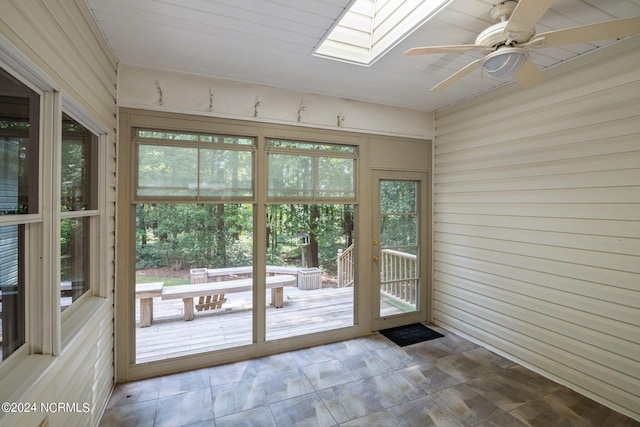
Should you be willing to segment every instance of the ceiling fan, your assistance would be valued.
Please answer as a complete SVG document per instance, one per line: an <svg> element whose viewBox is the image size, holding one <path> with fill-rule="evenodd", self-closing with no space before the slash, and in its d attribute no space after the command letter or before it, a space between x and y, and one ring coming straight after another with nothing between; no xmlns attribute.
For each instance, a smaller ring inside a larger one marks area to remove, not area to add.
<svg viewBox="0 0 640 427"><path fill-rule="evenodd" d="M481 66L483 71L493 77L515 76L522 86L529 87L541 83L544 79L544 75L530 58L528 49L537 49L584 42L625 37L640 33L640 16L535 34L535 25L551 6L555 0L507 0L493 6L489 14L497 23L483 31L476 37L475 44L421 47L413 48L405 52L405 56L442 53L457 53L466 52L476 49L481 51L485 56L470 63L432 88L431 91L442 91Z"/></svg>

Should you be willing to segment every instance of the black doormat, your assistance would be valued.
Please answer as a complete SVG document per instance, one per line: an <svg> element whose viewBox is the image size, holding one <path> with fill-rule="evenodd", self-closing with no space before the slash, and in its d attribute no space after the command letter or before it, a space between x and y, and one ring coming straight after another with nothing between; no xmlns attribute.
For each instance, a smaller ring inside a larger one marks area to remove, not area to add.
<svg viewBox="0 0 640 427"><path fill-rule="evenodd" d="M419 323L382 330L378 331L387 338L399 346L405 346L442 337L445 335L443 335Z"/></svg>

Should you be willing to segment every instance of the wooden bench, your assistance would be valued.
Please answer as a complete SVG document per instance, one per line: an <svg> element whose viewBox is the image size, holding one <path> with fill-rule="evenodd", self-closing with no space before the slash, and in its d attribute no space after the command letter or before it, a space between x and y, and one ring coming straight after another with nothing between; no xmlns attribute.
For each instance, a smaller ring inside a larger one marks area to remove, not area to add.
<svg viewBox="0 0 640 427"><path fill-rule="evenodd" d="M220 307L222 303L226 301L225 294L230 293L251 291L253 288L253 278L224 281L192 284L185 285L167 286L162 288L162 300L179 299L183 299L184 307L184 320L189 321L194 319L194 297L198 297L217 296L208 302L201 302L198 311L216 308ZM284 303L283 296L283 286L295 286L297 283L297 276L289 275L266 276L266 289L271 289L272 293L272 302L275 308L282 308Z"/></svg>
<svg viewBox="0 0 640 427"><path fill-rule="evenodd" d="M162 290L164 286L164 282L153 282L147 283L136 284L136 299L140 299L140 328L150 326L153 320L153 297L162 297Z"/></svg>
<svg viewBox="0 0 640 427"><path fill-rule="evenodd" d="M221 277L229 275L238 275L253 274L253 266L241 266L239 267L207 268L195 268L190 270L191 283L202 283L207 282L213 278L213 281L219 280ZM280 274L284 274L297 276L299 268L294 267L276 266L268 266L266 266L266 275Z"/></svg>

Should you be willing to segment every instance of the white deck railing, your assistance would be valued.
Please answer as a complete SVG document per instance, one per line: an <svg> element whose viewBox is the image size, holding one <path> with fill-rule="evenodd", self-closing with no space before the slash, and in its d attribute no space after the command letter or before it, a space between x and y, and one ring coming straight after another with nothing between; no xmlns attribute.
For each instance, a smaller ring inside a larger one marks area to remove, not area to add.
<svg viewBox="0 0 640 427"><path fill-rule="evenodd" d="M382 249L380 252L380 269L381 293L399 301L415 307L417 303L419 276L416 255L389 249Z"/></svg>
<svg viewBox="0 0 640 427"><path fill-rule="evenodd" d="M390 249L382 249L380 252L380 273L381 293L401 303L408 304L415 307L417 303L419 276L417 265L417 256L412 254ZM337 281L338 287L344 287L353 286L354 282L354 245L350 245L346 250L339 249L337 257Z"/></svg>
<svg viewBox="0 0 640 427"><path fill-rule="evenodd" d="M354 282L354 262L353 258L354 250L353 252L354 246L352 243L346 250L339 249L337 257L337 281L338 287L346 287L353 286Z"/></svg>

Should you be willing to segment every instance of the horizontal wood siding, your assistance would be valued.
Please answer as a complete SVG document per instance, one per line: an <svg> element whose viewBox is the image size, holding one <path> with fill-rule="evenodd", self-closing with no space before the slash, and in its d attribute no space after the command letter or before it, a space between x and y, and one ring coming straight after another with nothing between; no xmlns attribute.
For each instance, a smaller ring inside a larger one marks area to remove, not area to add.
<svg viewBox="0 0 640 427"><path fill-rule="evenodd" d="M50 426L76 427L97 426L111 392L113 379L113 359L112 334L113 314L111 304L95 300L87 307L83 307L84 312L93 311L88 317L91 331L86 328L74 335L73 339L68 342L63 353L37 384L32 385L30 394L20 401L36 404L37 411L12 413L5 414L0 420L0 426L38 426L46 416ZM72 405L58 410L57 404ZM53 405L51 409L46 409Z"/></svg>
<svg viewBox="0 0 640 427"><path fill-rule="evenodd" d="M456 330L636 419L640 419L640 106L640 42L625 41L595 60L586 58L552 75L546 83L528 90L506 87L436 113L434 177L434 322Z"/></svg>
<svg viewBox="0 0 640 427"><path fill-rule="evenodd" d="M110 129L115 129L115 121L116 61L83 0L8 0L3 3L0 21L0 30L8 38L38 66L60 85L77 102L90 114Z"/></svg>
<svg viewBox="0 0 640 427"><path fill-rule="evenodd" d="M41 382L30 387L29 395L23 397L23 402L75 402L89 404L89 411L48 413L49 426L97 426L114 382L113 296L114 290L116 169L115 118L116 77L117 63L83 0L6 0L3 4L0 16L0 32L61 88L64 95L107 131L108 155L106 168L107 178L107 223L104 229L107 244L105 265L106 270L102 275L106 283L101 283L96 294L107 299L94 299L83 308L84 312L77 314L87 322L72 331L70 340L64 342L60 355ZM10 425L39 425L45 414L7 414L0 422Z"/></svg>

